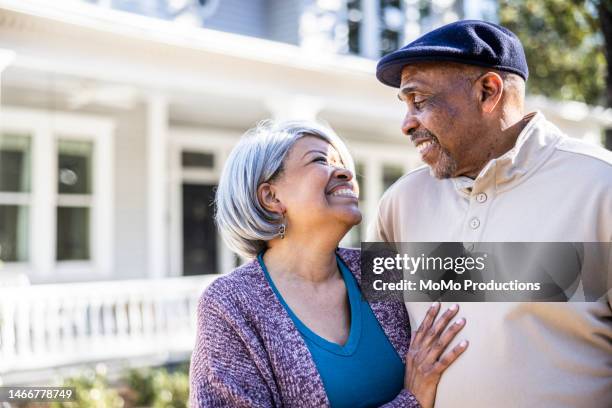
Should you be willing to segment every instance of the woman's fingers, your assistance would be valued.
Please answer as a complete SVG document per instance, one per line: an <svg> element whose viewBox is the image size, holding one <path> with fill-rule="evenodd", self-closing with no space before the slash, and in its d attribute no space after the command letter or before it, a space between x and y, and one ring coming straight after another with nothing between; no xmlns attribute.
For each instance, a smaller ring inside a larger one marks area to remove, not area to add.
<svg viewBox="0 0 612 408"><path fill-rule="evenodd" d="M442 335L438 336L428 349L428 353L424 361L430 364L434 364L440 357L457 334L465 325L466 321L464 318L461 318L452 323L444 332Z"/></svg>
<svg viewBox="0 0 612 408"><path fill-rule="evenodd" d="M441 375L466 349L470 343L466 340L463 340L451 350L443 355L434 365L434 370Z"/></svg>
<svg viewBox="0 0 612 408"><path fill-rule="evenodd" d="M434 323L426 335L422 342L422 347L429 347L437 341L444 330L448 325L452 318L458 313L459 307L456 303L444 312L438 321Z"/></svg>
<svg viewBox="0 0 612 408"><path fill-rule="evenodd" d="M455 305L444 312L440 318L436 320L441 307L440 303L435 302L429 309L411 341L410 347L406 356L406 369L404 381L404 386L414 394L423 406L433 406L437 386L442 374L463 352L467 347L467 341L462 342L451 350L444 353L450 343L465 324L465 319L459 319L457 324L448 324L458 312L459 306Z"/></svg>
<svg viewBox="0 0 612 408"><path fill-rule="evenodd" d="M420 345L426 335L430 329L440 309L440 302L434 302L430 307L427 312L417 331L415 335L411 341L411 347L415 346L418 350L420 347Z"/></svg>

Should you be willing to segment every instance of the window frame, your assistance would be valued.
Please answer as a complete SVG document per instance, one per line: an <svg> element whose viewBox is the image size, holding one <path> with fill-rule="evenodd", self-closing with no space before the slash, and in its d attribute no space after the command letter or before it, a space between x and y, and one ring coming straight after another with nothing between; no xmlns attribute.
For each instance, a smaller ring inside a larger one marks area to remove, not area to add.
<svg viewBox="0 0 612 408"><path fill-rule="evenodd" d="M17 192L13 191L0 191L0 205L5 206L22 206L27 208L28 214L27 250L28 254L28 258L31 257L31 243L30 243L33 231L31 226L32 187L32 180L33 176L30 167L29 181L29 187L28 191L21 191ZM33 136L32 132L14 127L3 126L0 130L1 134L13 134L29 138L29 142L30 166L33 166ZM6 269L7 265L14 265L22 270L27 263L27 261L14 261L10 262L6 261L2 261L2 269Z"/></svg>
<svg viewBox="0 0 612 408"><path fill-rule="evenodd" d="M25 274L32 283L43 283L94 280L112 277L113 253L112 239L114 222L113 215L113 145L115 122L109 117L95 115L10 107L3 106L0 112L0 125L2 133L21 132L31 136L31 184L29 205L30 211L29 224L29 260L24 262L4 262L2 273L15 274ZM92 185L89 234L91 259L87 261L56 261L57 209L60 203L57 185L58 145L59 140L76 140L93 142L92 165Z"/></svg>

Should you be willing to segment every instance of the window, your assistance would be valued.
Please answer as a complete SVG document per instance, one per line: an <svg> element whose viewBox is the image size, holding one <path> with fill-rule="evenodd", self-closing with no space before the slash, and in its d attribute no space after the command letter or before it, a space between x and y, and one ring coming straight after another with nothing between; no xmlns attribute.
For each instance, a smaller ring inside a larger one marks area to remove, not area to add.
<svg viewBox="0 0 612 408"><path fill-rule="evenodd" d="M396 50L401 47L401 41L404 22L401 0L380 0L380 11L379 15L380 19L380 47L381 57Z"/></svg>
<svg viewBox="0 0 612 408"><path fill-rule="evenodd" d="M113 164L112 159L113 121L100 116L15 108L3 106L0 139L0 259L3 271L10 273L25 273L32 283L92 280L108 277L112 271L113 222L112 197Z"/></svg>
<svg viewBox="0 0 612 408"><path fill-rule="evenodd" d="M5 133L0 135L0 260L4 262L25 262L29 260L29 217L31 182L31 136L24 134L15 134Z"/></svg>
<svg viewBox="0 0 612 408"><path fill-rule="evenodd" d="M183 151L181 155L182 166L185 168L193 168L214 169L214 154L210 153L192 152L187 151Z"/></svg>
<svg viewBox="0 0 612 408"><path fill-rule="evenodd" d="M385 191L403 175L404 171L402 167L398 165L385 165L383 168L383 192Z"/></svg>
<svg viewBox="0 0 612 408"><path fill-rule="evenodd" d="M356 54L361 54L361 45L360 41L361 29L361 23L363 15L362 13L361 0L347 0L347 14L348 36L348 45L349 53Z"/></svg>
<svg viewBox="0 0 612 408"><path fill-rule="evenodd" d="M402 45L404 28L406 24L406 19L403 1L399 0L346 0L346 19L348 31L348 49L350 53L361 55L370 58L378 58L398 49Z"/></svg>
<svg viewBox="0 0 612 408"><path fill-rule="evenodd" d="M58 192L56 219L56 257L57 261L74 260L90 260L90 219L92 200L92 165L93 143L89 141L67 140L59 138L58 143L58 153L57 194Z"/></svg>

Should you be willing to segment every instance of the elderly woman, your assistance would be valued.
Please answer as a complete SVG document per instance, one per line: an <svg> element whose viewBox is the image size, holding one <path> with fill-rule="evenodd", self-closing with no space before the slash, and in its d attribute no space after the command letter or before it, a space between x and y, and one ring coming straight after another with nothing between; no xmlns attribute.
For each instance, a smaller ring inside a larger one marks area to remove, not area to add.
<svg viewBox="0 0 612 408"><path fill-rule="evenodd" d="M464 319L448 324L459 309L455 304L436 320L441 305L437 303L432 306L411 342L409 319L402 303L368 302L362 298L360 290L360 255L358 250L338 249L339 242L350 229L361 221L353 162L343 142L330 130L318 125L298 122L279 123L264 122L244 136L232 152L225 166L217 192L217 224L225 241L231 249L252 261L219 278L207 288L199 303L197 339L191 362L191 405L197 407L406 407L433 407L437 385L443 372L468 346L465 341L445 353L446 347L465 323Z"/></svg>

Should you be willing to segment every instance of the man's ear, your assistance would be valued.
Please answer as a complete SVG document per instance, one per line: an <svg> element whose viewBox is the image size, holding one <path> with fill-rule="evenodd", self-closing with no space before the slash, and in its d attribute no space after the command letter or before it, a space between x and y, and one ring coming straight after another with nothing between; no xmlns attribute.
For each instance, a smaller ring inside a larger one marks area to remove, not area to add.
<svg viewBox="0 0 612 408"><path fill-rule="evenodd" d="M258 186L257 192L257 196L262 206L267 210L276 213L280 214L284 214L285 210L284 206L276 196L275 187L271 184L266 182Z"/></svg>
<svg viewBox="0 0 612 408"><path fill-rule="evenodd" d="M482 109L485 113L491 113L496 108L502 97L504 90L504 85L503 80L500 75L494 72L488 72L481 76L477 81L479 96L479 102L481 103Z"/></svg>

